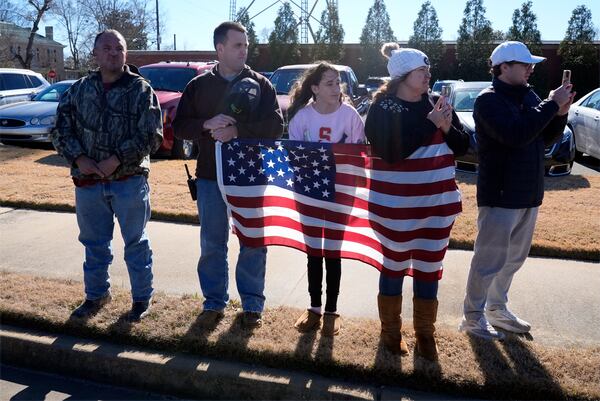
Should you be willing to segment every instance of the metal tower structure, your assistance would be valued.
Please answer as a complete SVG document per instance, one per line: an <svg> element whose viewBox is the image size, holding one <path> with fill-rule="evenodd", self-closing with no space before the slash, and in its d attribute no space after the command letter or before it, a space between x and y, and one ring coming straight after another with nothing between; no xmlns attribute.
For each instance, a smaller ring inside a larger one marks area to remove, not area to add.
<svg viewBox="0 0 600 401"><path fill-rule="evenodd" d="M321 23L319 19L315 18L312 14L320 0L314 0L311 8L309 10L309 0L301 0L299 5L296 0L277 0L249 18L252 19L279 3L289 2L300 9L300 15L298 25L300 25L300 43L305 44L309 42L309 32L314 42L315 39L315 35L310 23L311 19L319 24ZM236 0L230 0L229 15L230 20L235 20L237 14L236 11ZM325 0L328 7L338 8L338 0ZM252 0L248 6L243 9L247 13L256 0Z"/></svg>
<svg viewBox="0 0 600 401"><path fill-rule="evenodd" d="M308 36L309 24L308 17L309 19L308 8L308 0L301 0L301 5L300 28L300 43L304 44L308 43Z"/></svg>
<svg viewBox="0 0 600 401"><path fill-rule="evenodd" d="M236 4L236 0L230 0L229 21L234 21L236 17L236 8L237 10Z"/></svg>

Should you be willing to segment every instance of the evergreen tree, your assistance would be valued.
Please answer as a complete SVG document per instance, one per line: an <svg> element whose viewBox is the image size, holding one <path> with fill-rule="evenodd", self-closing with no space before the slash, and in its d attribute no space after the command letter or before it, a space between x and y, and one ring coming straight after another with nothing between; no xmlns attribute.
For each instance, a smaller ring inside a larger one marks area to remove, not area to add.
<svg viewBox="0 0 600 401"><path fill-rule="evenodd" d="M599 79L598 72L599 68L598 51L593 42L596 36L596 32L593 24L591 11L585 5L580 5L573 10L564 39L559 46L558 54L562 57L562 62L563 68L572 70L572 81L575 89L579 95L583 95L599 85Z"/></svg>
<svg viewBox="0 0 600 401"><path fill-rule="evenodd" d="M248 49L248 55L247 64L251 66L251 67L255 67L255 65L258 60L259 55L258 46L258 40L257 35L255 29L255 25L253 21L251 21L248 13L246 8L240 8L236 15L235 21L238 22L246 28L249 46Z"/></svg>
<svg viewBox="0 0 600 401"><path fill-rule="evenodd" d="M440 66L445 48L442 41L442 30L439 25L437 14L435 9L429 0L423 3L413 26L413 35L409 36L408 46L422 51L427 54L431 65L432 80L441 79L449 73L447 66Z"/></svg>
<svg viewBox="0 0 600 401"><path fill-rule="evenodd" d="M525 43L533 54L541 54L541 35L536 23L537 17L532 10L532 1L530 0L522 4L521 9L515 9L513 14L512 25L507 32L506 39L509 40L519 41Z"/></svg>
<svg viewBox="0 0 600 401"><path fill-rule="evenodd" d="M537 26L537 17L532 10L532 1L529 0L522 4L521 9L515 9L512 18L512 25L509 29L506 35L506 39L523 42L527 45L532 54L537 55L542 55L541 35ZM546 62L537 64L534 72L529 81L534 87L536 91L541 97L549 91L548 80L548 74Z"/></svg>
<svg viewBox="0 0 600 401"><path fill-rule="evenodd" d="M380 53L380 49L383 43L397 41L390 25L390 18L386 8L384 0L374 0L374 4L370 7L365 24L360 37L360 43L362 47L362 60L358 69L358 74L361 79L367 78L368 76L387 75L387 71L383 56Z"/></svg>
<svg viewBox="0 0 600 401"><path fill-rule="evenodd" d="M327 60L331 62L339 62L343 56L344 51L343 47L345 31L339 21L338 8L328 2L326 9L322 13L320 22L321 24L315 36L315 48L312 56L314 60Z"/></svg>
<svg viewBox="0 0 600 401"><path fill-rule="evenodd" d="M274 69L286 64L294 64L299 60L300 54L298 40L298 23L294 16L290 4L285 2L278 11L277 17L274 23L275 27L269 36L269 45L272 67Z"/></svg>
<svg viewBox="0 0 600 401"><path fill-rule="evenodd" d="M483 5L483 0L467 0L464 12L464 16L458 32L456 55L458 66L458 78L471 81L476 80L486 80L490 78L489 71L488 60L494 47L494 40L497 37L492 27L490 22L485 16L486 9Z"/></svg>

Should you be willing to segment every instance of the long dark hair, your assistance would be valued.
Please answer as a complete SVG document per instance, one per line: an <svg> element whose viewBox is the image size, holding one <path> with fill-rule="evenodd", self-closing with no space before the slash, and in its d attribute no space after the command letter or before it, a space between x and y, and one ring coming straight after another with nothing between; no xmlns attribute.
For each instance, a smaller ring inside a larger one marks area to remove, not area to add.
<svg viewBox="0 0 600 401"><path fill-rule="evenodd" d="M313 67L305 71L302 75L296 82L290 92L290 105L287 111L288 121L290 121L299 110L308 104L311 99L315 100L315 97L311 87L314 85L319 85L320 82L324 73L330 70L339 75L338 71L331 63L324 61L320 61ZM343 98L343 93L340 96L340 103Z"/></svg>
<svg viewBox="0 0 600 401"><path fill-rule="evenodd" d="M387 96L392 95L396 93L401 82L402 82L407 78L408 74L397 77L392 77L392 79L381 86L376 92L373 96L373 103L375 103ZM392 42L383 44L380 50L381 54L387 59L391 58L392 51L400 49L399 43Z"/></svg>

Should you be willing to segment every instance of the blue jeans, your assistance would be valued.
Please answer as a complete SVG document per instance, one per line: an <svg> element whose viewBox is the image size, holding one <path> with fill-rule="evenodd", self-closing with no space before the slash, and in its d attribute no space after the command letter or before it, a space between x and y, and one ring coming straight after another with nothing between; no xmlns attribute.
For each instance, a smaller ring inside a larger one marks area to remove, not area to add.
<svg viewBox="0 0 600 401"><path fill-rule="evenodd" d="M200 235L200 246L201 254L197 268L201 288L204 298L204 310L223 310L229 300L228 289L228 267L227 256L228 252L229 222L226 205L216 181L199 178L197 182L197 201L199 218L201 226ZM236 283L244 311L257 312L263 312L265 298L264 293L267 247L246 247L240 243L240 251L236 267Z"/></svg>
<svg viewBox="0 0 600 401"><path fill-rule="evenodd" d="M83 265L86 298L92 300L98 299L108 294L110 285L108 269L113 259L112 243L114 227L114 216L118 221L125 246L124 256L130 279L133 302L148 301L153 293L152 252L146 230L146 225L150 218L149 187L145 176L134 176L126 180L103 183L82 187L76 187L76 215L80 232L79 241L85 246L85 259Z"/></svg>
<svg viewBox="0 0 600 401"><path fill-rule="evenodd" d="M396 277L380 274L379 289L380 294L388 296L394 296L401 295L403 286L404 276ZM418 280L413 278L413 294L415 298L430 299L436 299L438 290L438 280L432 281L428 281Z"/></svg>

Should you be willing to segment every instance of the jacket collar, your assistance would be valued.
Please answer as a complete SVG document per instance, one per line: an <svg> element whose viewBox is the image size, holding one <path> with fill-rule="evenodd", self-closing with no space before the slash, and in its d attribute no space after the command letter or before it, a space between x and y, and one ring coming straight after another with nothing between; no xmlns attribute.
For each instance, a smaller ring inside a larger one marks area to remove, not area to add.
<svg viewBox="0 0 600 401"><path fill-rule="evenodd" d="M124 72L122 76L116 81L111 85L114 87L126 87L134 80L139 77L139 75L132 73L126 64L124 67ZM96 83L96 85L102 86L102 78L99 69L95 69L97 70L90 71L88 77Z"/></svg>
<svg viewBox="0 0 600 401"><path fill-rule="evenodd" d="M244 77L248 76L249 70L250 72L250 67L246 64L244 67L241 71L234 79L230 81L226 79L220 74L219 69L219 63L218 63L212 68L211 72L215 77L228 83L236 81L241 78Z"/></svg>
<svg viewBox="0 0 600 401"><path fill-rule="evenodd" d="M531 86L529 84L525 85L511 85L504 82L496 77L494 77L492 83L495 91L506 96L520 100L531 90Z"/></svg>

